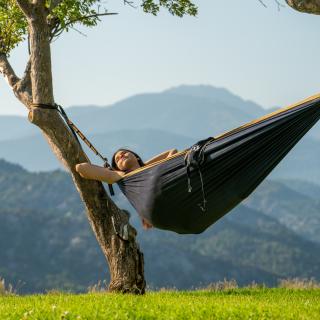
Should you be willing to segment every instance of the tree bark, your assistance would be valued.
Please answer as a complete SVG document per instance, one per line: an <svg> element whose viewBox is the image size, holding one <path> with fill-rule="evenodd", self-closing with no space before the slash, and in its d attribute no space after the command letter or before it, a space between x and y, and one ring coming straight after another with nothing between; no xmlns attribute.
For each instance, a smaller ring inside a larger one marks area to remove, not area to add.
<svg viewBox="0 0 320 320"><path fill-rule="evenodd" d="M127 214L118 208L108 196L101 182L81 178L75 170L75 165L82 162L89 161L82 149L56 110L50 110L32 106L29 100L23 101L19 99L29 107L29 121L41 129L51 148L58 158L70 172L75 185L85 205L89 222L108 262L111 279L108 289L112 291L143 294L145 290L144 267L143 255L136 241L136 231L129 223L129 218ZM24 8L28 19L30 39L30 62L31 70L27 67L24 79L19 82L12 71L10 80L15 84L19 83L26 87L30 77L32 86L26 91L32 94L32 103L37 104L54 104L52 80L50 44L50 31L46 19L47 14L41 1L34 1L31 7Z"/></svg>
<svg viewBox="0 0 320 320"><path fill-rule="evenodd" d="M18 78L10 64L7 58L6 54L0 52L0 73L2 74L9 85L13 90L14 93L19 100L29 108L29 105L32 101L31 91L30 72L30 63L28 63L23 79Z"/></svg>
<svg viewBox="0 0 320 320"><path fill-rule="evenodd" d="M286 0L287 4L294 9L300 12L301 12L318 15L320 14L320 0Z"/></svg>

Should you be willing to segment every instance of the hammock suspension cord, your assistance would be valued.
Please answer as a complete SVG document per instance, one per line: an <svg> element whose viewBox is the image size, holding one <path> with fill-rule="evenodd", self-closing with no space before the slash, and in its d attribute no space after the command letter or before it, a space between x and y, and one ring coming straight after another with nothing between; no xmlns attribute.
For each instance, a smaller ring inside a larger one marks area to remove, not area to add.
<svg viewBox="0 0 320 320"><path fill-rule="evenodd" d="M58 111L58 112L64 120L70 130L77 141L80 147L81 147L80 140L79 142L78 136L83 140L88 147L95 153L95 155L99 156L104 163L104 167L112 170L112 168L108 161L107 157L104 157L92 144L86 137L71 120L70 120L62 106L55 103L53 105L40 103L35 103L31 104L32 107L36 107L44 109L54 110ZM114 194L113 186L110 184L108 184L109 190L111 195L113 196Z"/></svg>
<svg viewBox="0 0 320 320"><path fill-rule="evenodd" d="M206 212L206 203L207 203L204 186L202 173L201 168L205 161L205 156L204 152L207 145L214 140L213 136L198 142L191 147L186 154L184 158L187 173L188 189L188 193L192 192L191 177L191 168L198 170L199 175L201 184L202 196L202 203L198 203L198 205L202 211L202 212Z"/></svg>

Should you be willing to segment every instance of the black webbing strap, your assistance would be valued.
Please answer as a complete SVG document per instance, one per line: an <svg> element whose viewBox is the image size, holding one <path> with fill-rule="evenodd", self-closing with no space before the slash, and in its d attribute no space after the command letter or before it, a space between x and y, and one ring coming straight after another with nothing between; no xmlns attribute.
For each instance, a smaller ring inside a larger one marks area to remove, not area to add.
<svg viewBox="0 0 320 320"><path fill-rule="evenodd" d="M102 155L92 144L85 136L77 127L68 117L62 106L61 106L57 104L52 105L48 104L35 103L31 106L44 109L57 110L62 117L77 141L81 148L80 140L79 142L78 136L83 140L88 147L98 156L101 158L104 163L104 167L108 168L108 169L112 170L107 158ZM109 190L111 195L114 196L114 190L112 185L108 183Z"/></svg>
<svg viewBox="0 0 320 320"><path fill-rule="evenodd" d="M193 145L188 151L184 159L187 172L188 186L188 192L192 192L191 179L191 168L194 168L198 170L201 184L202 194L202 199L203 197L202 203L198 204L201 210L204 212L206 211L206 205L207 201L206 199L204 187L203 178L201 170L201 166L205 163L205 153L204 155L205 148L208 144L214 140L213 136L202 140Z"/></svg>

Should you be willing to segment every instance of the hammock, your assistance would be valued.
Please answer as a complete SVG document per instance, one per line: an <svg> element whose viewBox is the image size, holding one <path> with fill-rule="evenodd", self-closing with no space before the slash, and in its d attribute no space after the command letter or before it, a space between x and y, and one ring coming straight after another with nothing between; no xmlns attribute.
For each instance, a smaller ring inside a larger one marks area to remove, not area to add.
<svg viewBox="0 0 320 320"><path fill-rule="evenodd" d="M174 155L169 158L140 168L125 175L117 184L141 217L145 218L157 228L176 232L182 234L196 234L202 232L240 203L243 199L247 198L294 146L320 118L320 95L316 95L297 104L272 113L221 135L200 141L190 148Z"/></svg>
<svg viewBox="0 0 320 320"><path fill-rule="evenodd" d="M202 232L227 213L253 192L256 188L295 145L311 128L320 119L320 94L311 97L294 105L281 109L216 137L210 137L200 141L191 147L168 158L148 165L128 173L117 183L121 190L141 217L145 218L156 228L173 231L182 234L196 234ZM33 104L33 106L48 109L57 110L64 119L75 137L79 136L97 156L103 160L105 166L110 168L107 158L101 155L97 150L67 116L63 108L59 105ZM109 185L110 191L113 196L113 188Z"/></svg>

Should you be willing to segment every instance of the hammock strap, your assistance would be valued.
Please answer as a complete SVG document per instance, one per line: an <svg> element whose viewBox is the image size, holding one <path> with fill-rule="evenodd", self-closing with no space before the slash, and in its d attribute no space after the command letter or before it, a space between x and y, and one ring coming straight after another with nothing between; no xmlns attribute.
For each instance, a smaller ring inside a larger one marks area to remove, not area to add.
<svg viewBox="0 0 320 320"><path fill-rule="evenodd" d="M206 205L207 201L206 199L204 187L203 178L202 174L201 169L202 168L198 167L198 170L200 178L202 191L202 195L203 199L202 204L200 203L198 203L198 205L203 212L207 211L206 210Z"/></svg>
<svg viewBox="0 0 320 320"><path fill-rule="evenodd" d="M31 106L40 108L45 109L55 110L59 112L59 113L62 117L73 135L77 141L81 148L80 140L79 142L78 136L83 140L88 147L98 156L99 156L104 163L104 167L109 169L112 170L112 166L108 163L108 159L101 154L92 144L86 137L71 120L70 120L62 106L55 103L54 105L38 103L36 104L32 104ZM109 190L111 195L114 196L114 190L112 185L108 183Z"/></svg>
<svg viewBox="0 0 320 320"><path fill-rule="evenodd" d="M206 210L206 203L207 203L204 186L203 177L201 169L202 166L205 162L205 154L204 152L207 145L214 140L213 136L208 138L200 141L195 144L189 149L184 158L187 174L188 188L188 192L192 192L191 177L191 168L197 169L199 174L201 184L202 196L202 203L198 203L198 205L203 212L207 211Z"/></svg>

